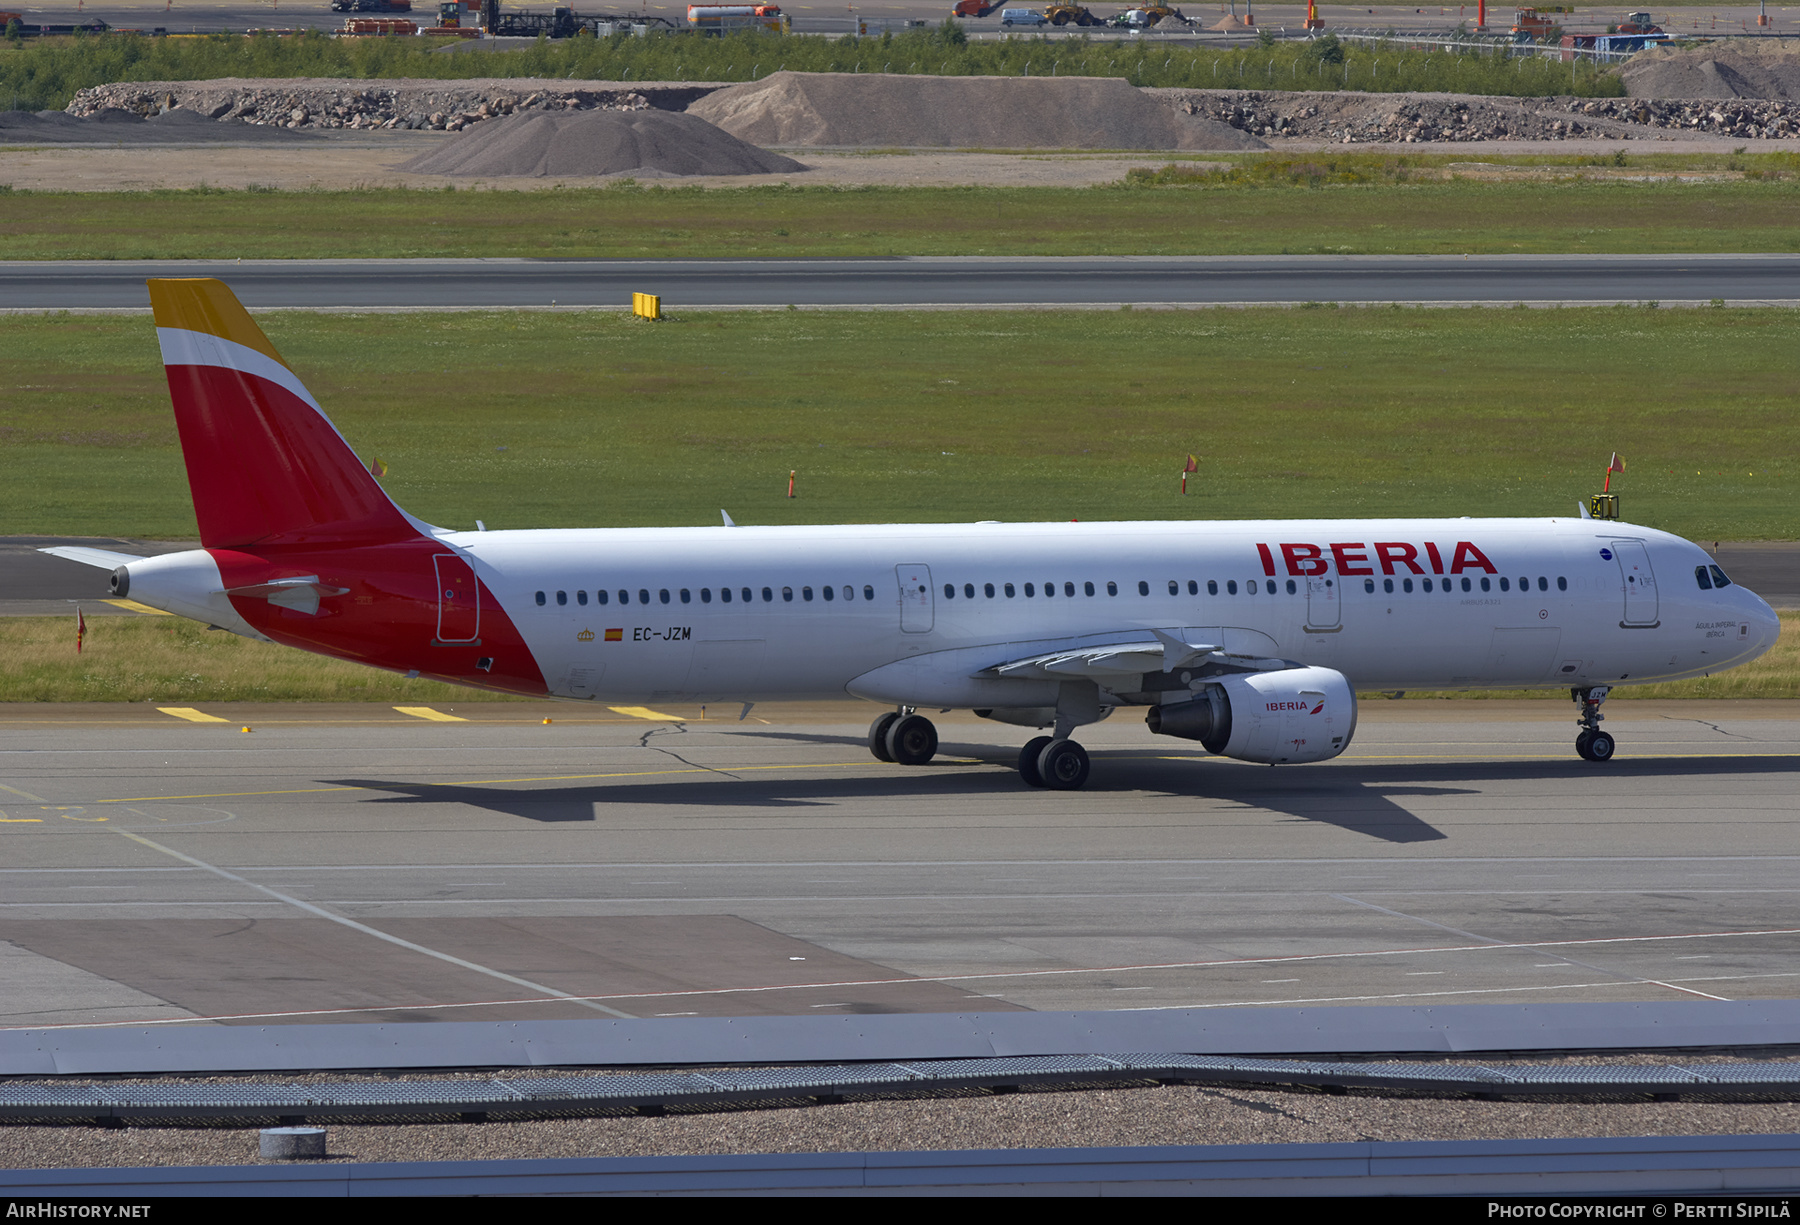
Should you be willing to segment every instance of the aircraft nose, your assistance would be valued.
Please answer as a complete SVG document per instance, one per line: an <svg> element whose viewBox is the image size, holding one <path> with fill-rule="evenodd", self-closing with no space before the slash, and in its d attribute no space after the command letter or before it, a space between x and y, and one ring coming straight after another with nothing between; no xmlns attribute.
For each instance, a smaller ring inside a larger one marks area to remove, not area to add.
<svg viewBox="0 0 1800 1225"><path fill-rule="evenodd" d="M1775 645L1781 631L1780 616L1766 601L1752 593L1747 592L1754 606L1745 614L1752 627L1751 636L1754 641L1754 647L1747 657L1752 658L1762 655Z"/></svg>

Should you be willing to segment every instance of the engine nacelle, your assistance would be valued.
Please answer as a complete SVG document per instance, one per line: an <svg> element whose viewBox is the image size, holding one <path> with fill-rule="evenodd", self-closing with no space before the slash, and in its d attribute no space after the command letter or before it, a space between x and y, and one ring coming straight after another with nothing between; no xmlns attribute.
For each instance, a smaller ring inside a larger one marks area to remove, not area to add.
<svg viewBox="0 0 1800 1225"><path fill-rule="evenodd" d="M1347 748L1355 731L1357 712L1355 696L1345 675L1319 666L1228 676L1210 684L1200 695L1190 700L1151 708L1145 720L1152 732L1199 741L1210 753L1269 765L1331 760Z"/></svg>

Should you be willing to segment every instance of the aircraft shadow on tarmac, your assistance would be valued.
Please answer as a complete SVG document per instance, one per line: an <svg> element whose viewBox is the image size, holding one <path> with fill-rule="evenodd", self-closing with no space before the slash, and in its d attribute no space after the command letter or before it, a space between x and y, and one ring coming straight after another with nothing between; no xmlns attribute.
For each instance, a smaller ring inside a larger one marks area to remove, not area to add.
<svg viewBox="0 0 1800 1225"><path fill-rule="evenodd" d="M1280 769L1219 762L1212 758L1148 756L1138 749L1094 752L1093 773L1085 792L1034 792L1047 805L1123 791L1228 802L1397 844L1444 840L1449 836L1401 805L1403 797L1483 796L1483 783L1521 784L1539 781L1585 783L1611 778L1633 782L1760 773L1800 773L1800 760L1784 757L1621 759L1598 767L1575 759L1560 761L1326 764ZM990 745L942 745L945 760L895 776L774 778L734 775L726 768L713 777L663 782L600 783L552 788L417 783L363 778L320 780L329 784L385 793L364 802L380 804L460 804L539 823L596 822L613 806L787 811L838 807L863 801L979 802L1000 792L1024 790L1012 770L1016 751ZM1218 820L1217 809L1195 820Z"/></svg>

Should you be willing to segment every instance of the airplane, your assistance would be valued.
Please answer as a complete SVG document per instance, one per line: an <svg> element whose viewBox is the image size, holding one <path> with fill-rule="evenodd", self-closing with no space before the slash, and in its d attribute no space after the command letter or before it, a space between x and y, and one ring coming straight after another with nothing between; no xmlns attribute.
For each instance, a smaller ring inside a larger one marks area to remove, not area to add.
<svg viewBox="0 0 1800 1225"><path fill-rule="evenodd" d="M1597 763L1614 757L1600 707L1613 687L1708 675L1756 659L1777 641L1778 616L1691 542L1655 529L1586 517L1483 519L980 523L936 525L722 526L575 530L448 530L425 523L396 506L225 284L209 279L153 279L148 285L203 547L149 558L74 546L43 551L111 570L111 593L246 636L403 673L491 690L580 702L741 702L857 696L892 707L871 723L868 748L881 761L920 766L935 756L939 737L923 709L958 709L1035 731L1017 758L1025 784L1068 791L1088 781L1090 757L1071 734L1123 707L1143 707L1149 732L1197 742L1210 753L1266 765L1328 761L1349 747L1357 725L1357 691L1566 687L1579 707L1577 754Z"/></svg>

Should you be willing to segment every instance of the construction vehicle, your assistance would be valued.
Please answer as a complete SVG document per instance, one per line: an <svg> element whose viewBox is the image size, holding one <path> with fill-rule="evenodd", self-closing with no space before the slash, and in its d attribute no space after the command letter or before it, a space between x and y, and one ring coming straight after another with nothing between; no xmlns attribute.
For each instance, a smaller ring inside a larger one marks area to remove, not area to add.
<svg viewBox="0 0 1800 1225"><path fill-rule="evenodd" d="M1070 25L1082 27L1103 26L1106 22L1093 14L1085 7L1071 3L1051 3L1043 11L1044 17L1053 25L1059 27Z"/></svg>
<svg viewBox="0 0 1800 1225"><path fill-rule="evenodd" d="M1117 28L1143 29L1155 26L1165 18L1174 17L1182 21L1188 20L1178 9L1158 4L1150 4L1131 8L1111 20L1110 24Z"/></svg>
<svg viewBox="0 0 1800 1225"><path fill-rule="evenodd" d="M482 34L481 28L473 14L480 11L480 0L443 0L438 6L438 21L436 25L420 29L418 33L425 36L459 37L469 39L480 38Z"/></svg>
<svg viewBox="0 0 1800 1225"><path fill-rule="evenodd" d="M1574 12L1571 7L1520 7L1515 10L1515 20L1509 31L1517 42L1544 41L1557 35L1561 29L1561 16Z"/></svg>
<svg viewBox="0 0 1800 1225"><path fill-rule="evenodd" d="M989 3L985 0L959 0L952 11L954 17L973 18L984 18L1001 7L1000 3Z"/></svg>

